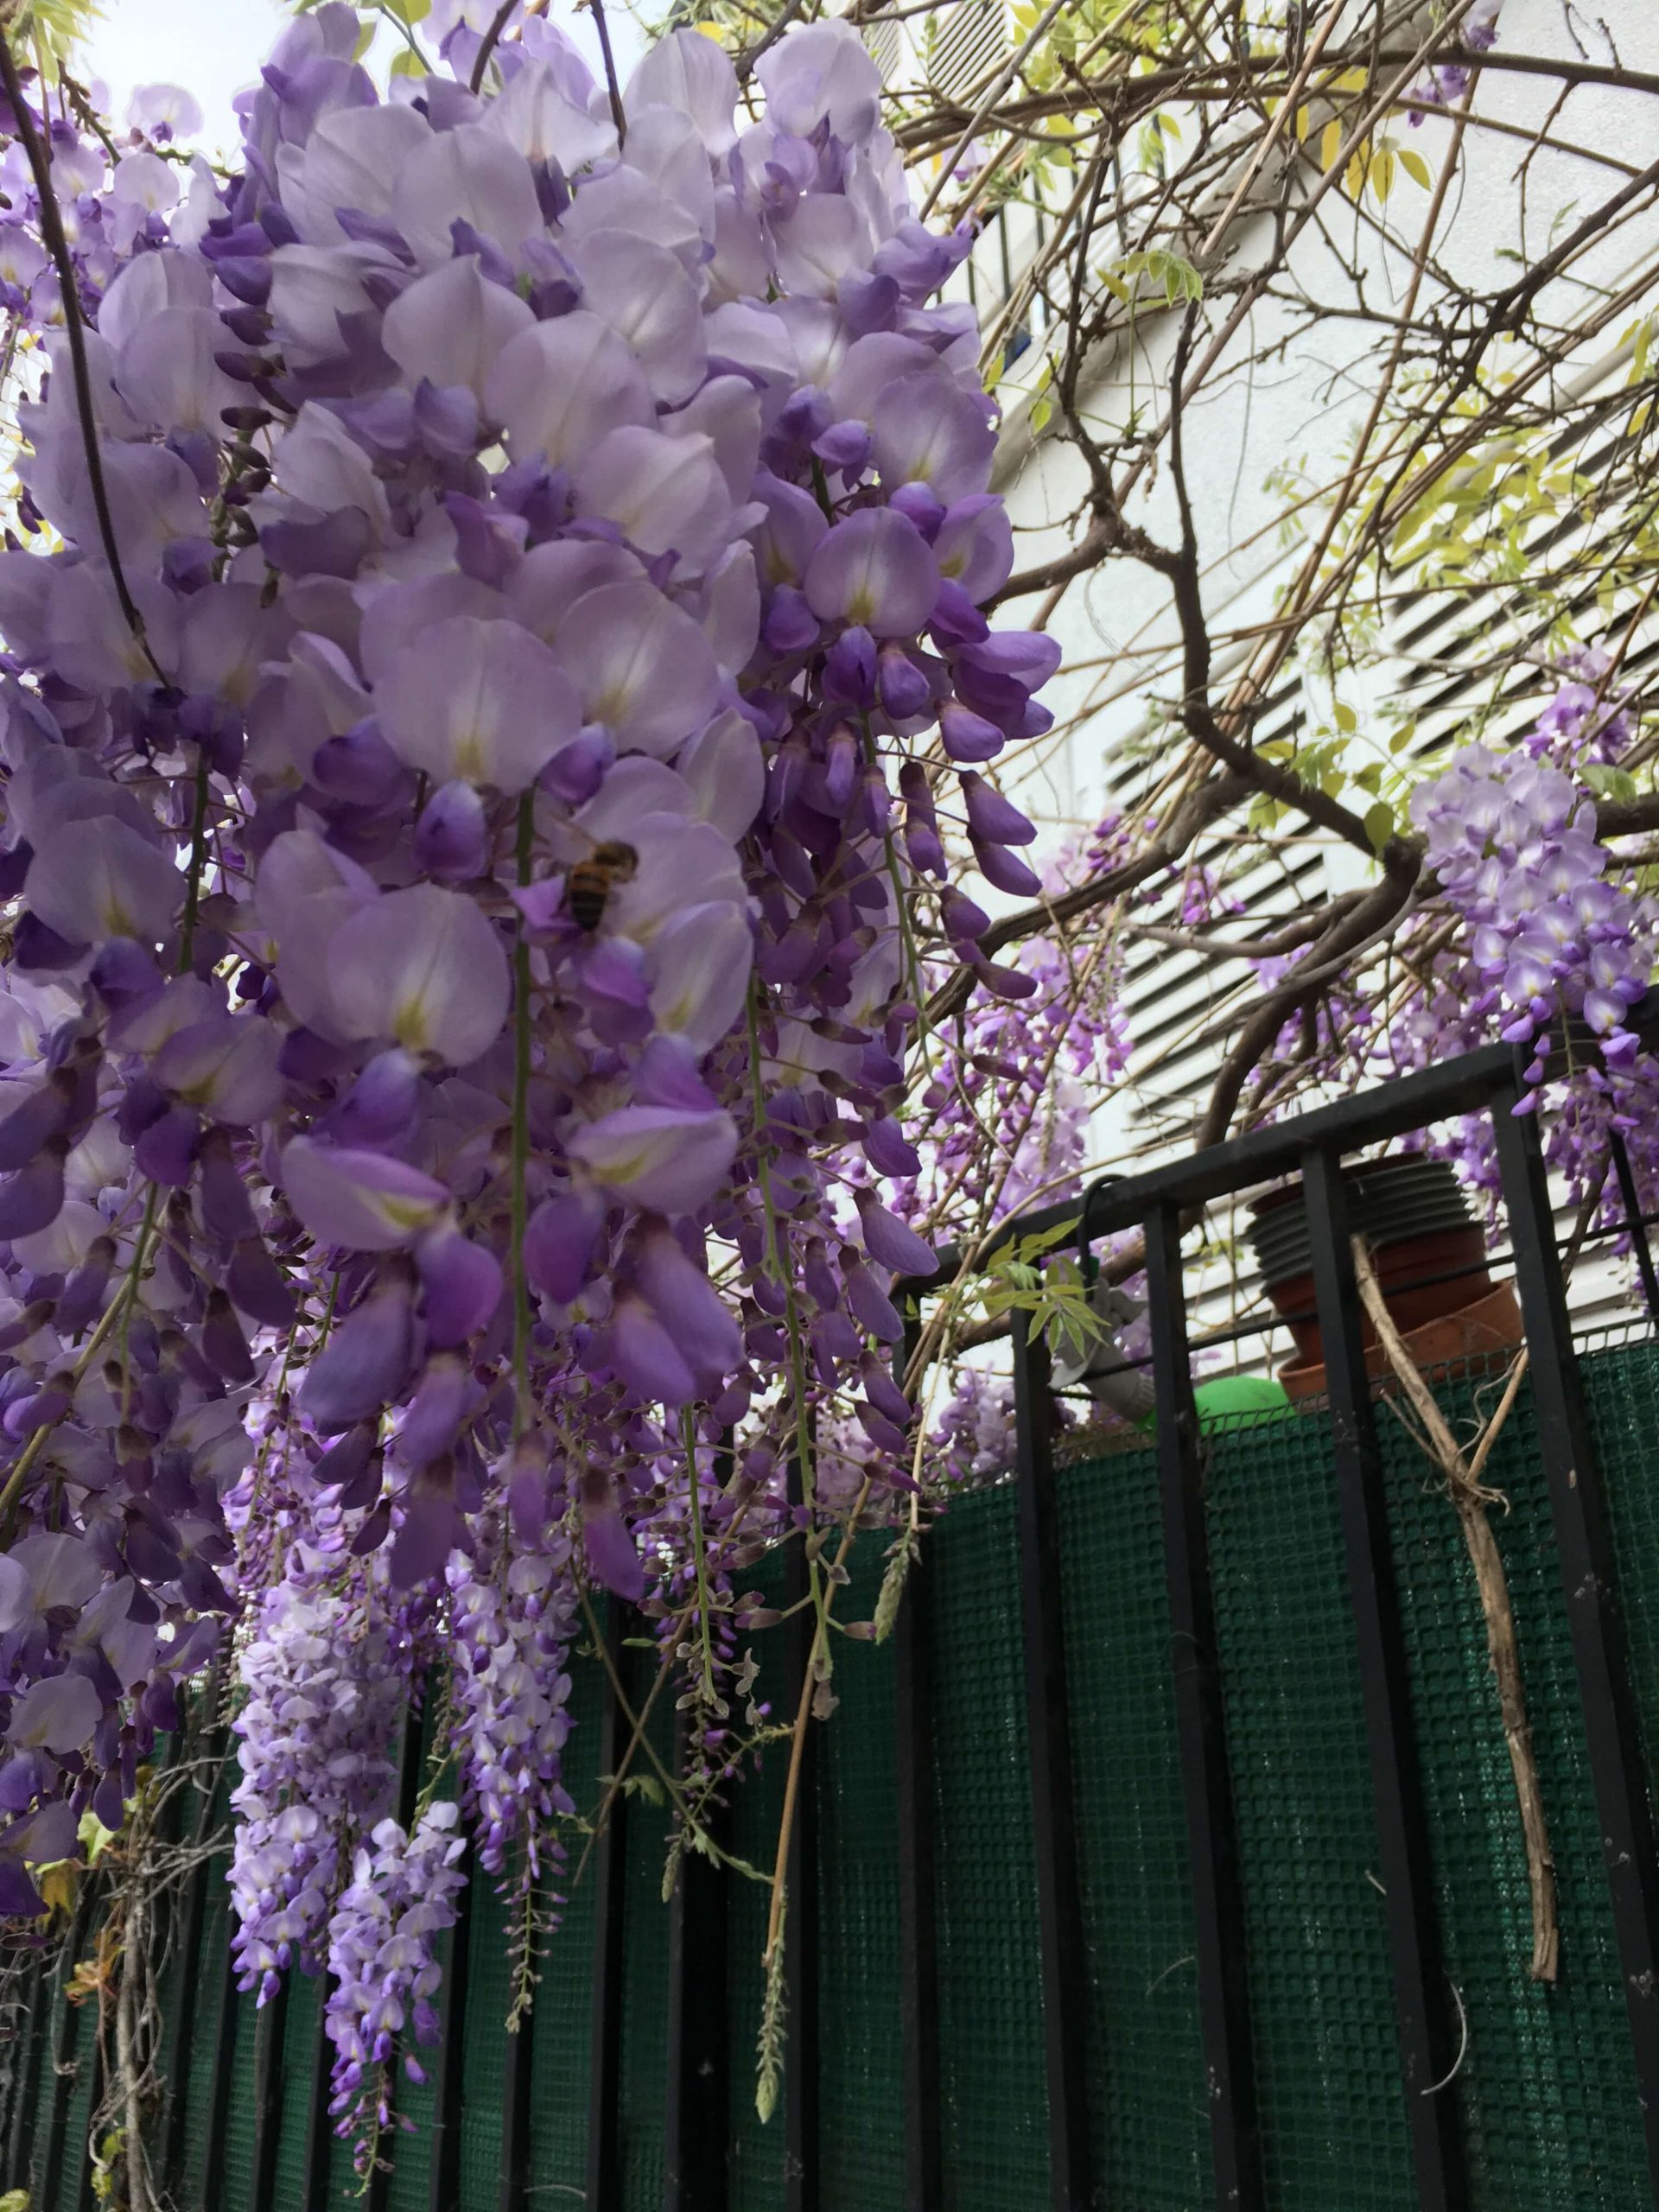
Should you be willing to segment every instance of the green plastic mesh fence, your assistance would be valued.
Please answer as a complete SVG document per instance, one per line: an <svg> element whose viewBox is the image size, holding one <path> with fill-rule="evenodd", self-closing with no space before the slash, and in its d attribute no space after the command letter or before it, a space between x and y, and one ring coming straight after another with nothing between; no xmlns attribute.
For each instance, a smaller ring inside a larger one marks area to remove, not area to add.
<svg viewBox="0 0 1659 2212"><path fill-rule="evenodd" d="M961 2212L988 2212L1043 2202L1048 2180L1039 1955L1021 1662L1014 1491L1006 1487L971 1495L953 1508L923 1570L932 1574L944 2153L946 2200Z"/></svg>
<svg viewBox="0 0 1659 2212"><path fill-rule="evenodd" d="M833 1687L841 1702L820 1745L818 1801L820 1890L819 2000L821 2188L826 2212L904 2212L904 2046L900 2013L896 1751L893 1726L893 1648L841 1644ZM885 1569L885 1543L876 1534L861 1536L849 1560L850 1585L837 1598L837 1615L849 1622L871 1619Z"/></svg>
<svg viewBox="0 0 1659 2212"><path fill-rule="evenodd" d="M1079 1858L1090 1967L1090 2063L1093 2146L1103 2202L1153 2212L1180 2212L1211 2201L1210 2150L1198 2028L1185 1814L1174 1746L1175 1726L1160 1506L1152 1454L1141 1451L1098 1465L1062 1469L1058 1491Z"/></svg>
<svg viewBox="0 0 1659 2212"><path fill-rule="evenodd" d="M1420 1447L1387 1408L1379 1416L1448 1982L1465 2047L1443 2094L1459 2103L1475 2212L1653 2212L1565 1611L1531 1406L1523 1389L1487 1471L1506 1502L1492 1514L1510 1586L1560 1901L1561 1975L1554 1987L1531 1982L1529 1898L1513 1788L1477 1595L1456 1516ZM1269 2212L1407 2212L1413 2200L1368 1766L1328 1423L1305 1413L1213 1438L1208 1471L1209 1523L1238 1837ZM1155 1466L1142 1447L1062 1469L1058 1489L1089 1986L1090 2118L1101 2203L1128 2212L1209 2212L1212 2193ZM952 2212L1031 2212L1048 2196L1042 2020L1014 1491L1004 1485L953 1503L925 1552L936 1649L935 1764L945 2199ZM897 2212L906 2202L893 1651L837 1641L836 1713L818 1739L822 2212ZM634 1793L615 1875L624 1897L620 2212L658 2212L663 2196L667 1972L664 1809ZM183 2076L185 2159L174 2191L181 2212L217 2212L250 2202L257 2034L251 2005L226 1998L226 1916L215 1867L197 1971L198 2018ZM1659 1738L1659 1495L1648 1465L1659 1423L1659 1351L1643 1344L1599 1352L1584 1363L1651 1755ZM573 1877L562 1929L545 1942L532 2052L531 2207L584 2202L594 1930L591 1888ZM497 2212L512 1988L503 1909L488 1881L474 1885L464 2017L459 2196L435 2212ZM734 1875L728 1901L730 2212L784 2212L784 2118L761 2125L753 2103L767 1891ZM60 2000L47 2025L76 2038L73 2074L43 2064L35 2087L31 2212L73 2212L90 2201L81 2155L94 2089L91 2015L65 2024ZM272 2212L303 2212L302 2159L316 2066L319 1990L298 1982L285 2017ZM385 2212L433 2212L431 2089L401 2084L398 2102L420 2131L398 2139ZM770 1867L788 1754L781 1743L732 1797L732 1851ZM601 1675L592 1657L574 1663L571 1793L583 1815L596 1802ZM861 1539L841 1617L869 1618L885 1561L880 1538ZM219 2033L232 2024L217 2197L204 2196ZM1452 1423L1467 1435L1496 1393L1465 1382L1441 1395ZM326 2200L344 2207L353 2183L336 2148ZM628 1652L630 1696L644 1695L653 1659ZM54 2133L64 2149L56 2189L42 2195Z"/></svg>

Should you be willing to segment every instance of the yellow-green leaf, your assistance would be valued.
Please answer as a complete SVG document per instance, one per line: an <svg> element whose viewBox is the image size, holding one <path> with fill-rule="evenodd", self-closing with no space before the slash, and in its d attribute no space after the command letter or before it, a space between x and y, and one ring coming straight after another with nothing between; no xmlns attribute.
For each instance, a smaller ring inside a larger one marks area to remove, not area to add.
<svg viewBox="0 0 1659 2212"><path fill-rule="evenodd" d="M1380 855L1395 832L1395 817L1393 806L1386 800L1378 800L1368 809L1363 818L1363 826L1376 852Z"/></svg>
<svg viewBox="0 0 1659 2212"><path fill-rule="evenodd" d="M1370 173L1371 188L1379 200L1386 201L1393 188L1396 157L1391 150L1382 148L1372 156Z"/></svg>
<svg viewBox="0 0 1659 2212"><path fill-rule="evenodd" d="M1408 175L1422 188L1427 189L1431 181L1431 173L1427 163L1421 154L1412 149L1401 149L1398 154L1398 160Z"/></svg>
<svg viewBox="0 0 1659 2212"><path fill-rule="evenodd" d="M1326 124L1321 135L1319 160L1322 171L1328 172L1334 165L1343 141L1343 130L1339 121L1333 120Z"/></svg>

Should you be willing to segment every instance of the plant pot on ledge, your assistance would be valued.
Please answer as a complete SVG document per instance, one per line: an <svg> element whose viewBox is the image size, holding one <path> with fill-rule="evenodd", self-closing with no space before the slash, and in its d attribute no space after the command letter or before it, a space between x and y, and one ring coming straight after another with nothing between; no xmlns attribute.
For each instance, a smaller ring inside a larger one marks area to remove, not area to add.
<svg viewBox="0 0 1659 2212"><path fill-rule="evenodd" d="M1523 1341L1520 1313L1510 1285L1494 1286L1485 1262L1485 1236L1449 1163L1413 1154L1357 1165L1344 1171L1351 1231L1368 1239L1389 1312L1418 1366L1427 1370L1498 1357ZM1269 1193L1255 1205L1249 1234L1269 1300L1293 1335L1297 1356L1279 1375L1293 1400L1320 1395L1325 1389L1324 1348L1317 1314L1310 1241L1300 1181ZM1368 1373L1381 1377L1387 1365L1370 1320L1360 1317Z"/></svg>

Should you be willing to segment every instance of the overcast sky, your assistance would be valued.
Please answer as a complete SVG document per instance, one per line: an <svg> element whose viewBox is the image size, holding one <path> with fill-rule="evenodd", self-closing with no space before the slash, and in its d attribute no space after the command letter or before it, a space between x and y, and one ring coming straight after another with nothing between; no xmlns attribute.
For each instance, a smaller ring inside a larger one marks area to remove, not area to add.
<svg viewBox="0 0 1659 2212"><path fill-rule="evenodd" d="M230 102L234 92L251 82L290 10L277 0L104 0L105 18L95 27L86 45L89 70L109 87L111 113L120 121L134 86L159 82L183 84L196 96L204 111L206 150L233 147L237 135ZM639 48L640 36L626 8L613 6L607 13L623 73ZM589 14L575 12L566 0L553 0L551 15L598 62Z"/></svg>

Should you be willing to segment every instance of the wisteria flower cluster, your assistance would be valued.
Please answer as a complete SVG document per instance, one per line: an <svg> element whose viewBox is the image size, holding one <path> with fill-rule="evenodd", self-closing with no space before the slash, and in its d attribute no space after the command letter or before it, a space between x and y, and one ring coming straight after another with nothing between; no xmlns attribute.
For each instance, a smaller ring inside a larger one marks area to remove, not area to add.
<svg viewBox="0 0 1659 2212"><path fill-rule="evenodd" d="M1412 798L1412 818L1426 836L1427 857L1445 892L1466 917L1471 929L1471 956L1485 988L1485 1007L1500 1011L1503 1038L1525 1046L1562 1013L1583 1016L1598 1039L1604 1061L1617 1069L1635 1059L1638 1039L1624 1027L1626 1012L1644 992L1653 968L1656 918L1649 901L1606 880L1607 850L1596 838L1583 789L1560 771L1533 760L1503 760L1483 745L1461 750L1444 773L1419 785ZM1543 1068L1535 1058L1527 1071L1529 1084L1541 1081Z"/></svg>
<svg viewBox="0 0 1659 2212"><path fill-rule="evenodd" d="M928 303L968 245L913 219L869 55L846 25L794 27L760 58L752 98L710 40L678 31L648 53L614 104L558 31L532 15L489 55L458 16L446 50L480 79L403 77L385 102L356 59L357 16L329 0L288 29L242 111L245 165L227 183L167 146L188 111L158 92L116 165L20 91L6 116L10 304L42 338L49 370L23 407L18 531L0 558L5 891L11 910L1 1122L0 1908L37 1911L33 1868L69 1854L86 1806L115 1826L139 1759L242 1608L238 1962L264 1996L287 1964L331 1965L341 2126L378 2113L391 2037L422 2024L460 1852L435 1798L410 1838L391 1819L386 1700L408 1698L414 1599L442 1620L461 1805L488 1873L532 1889L557 1867L567 1652L581 1583L639 1600L684 1588L687 1469L729 1445L732 1483L692 1516L711 1548L810 1529L820 1508L808 1439L841 1420L863 1427L862 1491L891 1480L908 1407L889 1378L895 1275L931 1268L931 1249L882 1193L918 1172L898 1119L923 991L959 963L993 998L1027 995L1042 979L988 962L959 868L1029 894L1031 824L997 790L992 763L1051 722L1034 696L1058 657L1046 636L992 632L982 611L1013 567L970 312Z"/></svg>

